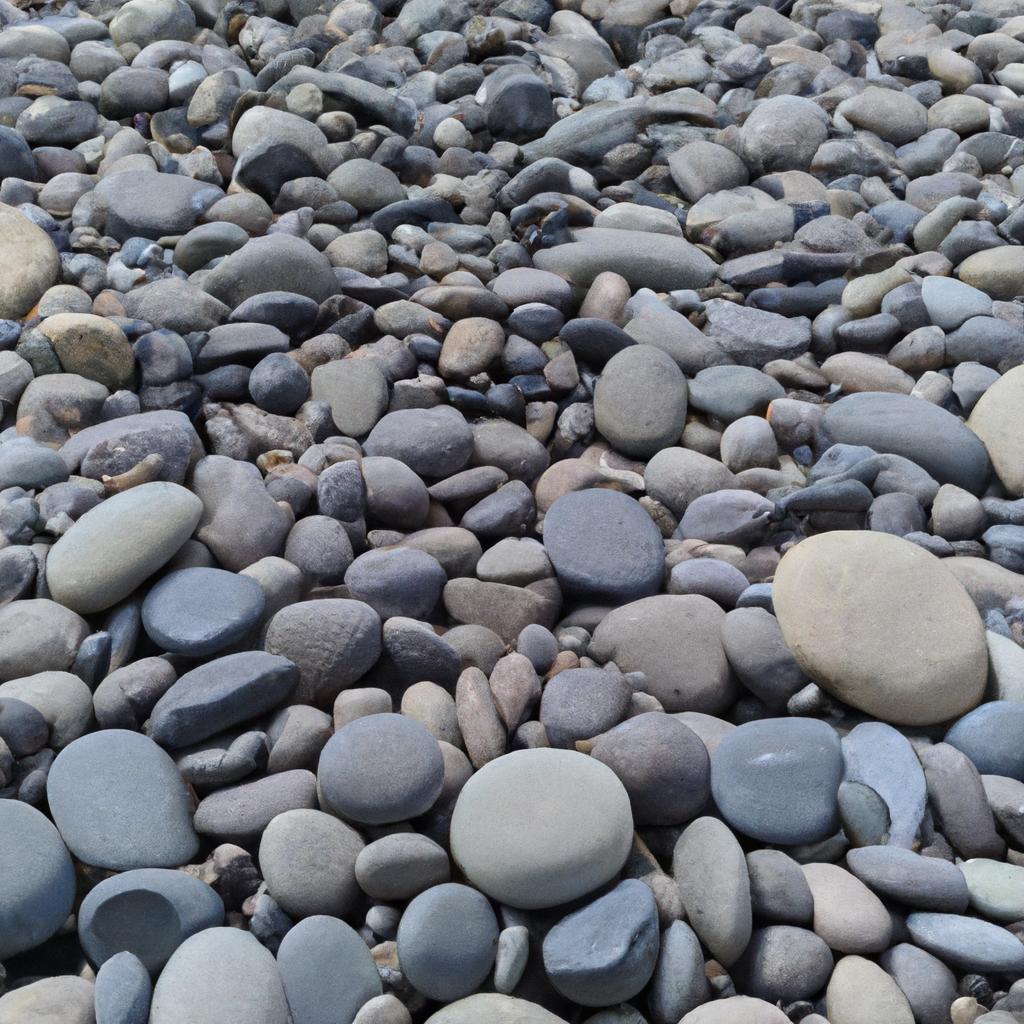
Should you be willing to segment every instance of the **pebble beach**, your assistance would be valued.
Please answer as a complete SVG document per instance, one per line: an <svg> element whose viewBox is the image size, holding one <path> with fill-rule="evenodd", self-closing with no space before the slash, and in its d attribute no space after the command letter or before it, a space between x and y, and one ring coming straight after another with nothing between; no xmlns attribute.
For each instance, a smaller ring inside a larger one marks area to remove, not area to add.
<svg viewBox="0 0 1024 1024"><path fill-rule="evenodd" d="M1011 0L0 0L0 1024L1024 1024L1024 6Z"/></svg>

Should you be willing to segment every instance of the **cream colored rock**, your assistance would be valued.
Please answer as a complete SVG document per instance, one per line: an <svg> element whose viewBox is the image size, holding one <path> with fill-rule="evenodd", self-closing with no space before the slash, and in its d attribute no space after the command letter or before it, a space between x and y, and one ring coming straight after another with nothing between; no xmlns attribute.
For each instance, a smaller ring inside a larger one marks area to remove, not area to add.
<svg viewBox="0 0 1024 1024"><path fill-rule="evenodd" d="M900 1024L914 1024L914 1016L906 997L891 976L875 963L858 956L846 956L837 963L826 991L826 1006L830 1024Z"/></svg>
<svg viewBox="0 0 1024 1024"><path fill-rule="evenodd" d="M887 722L912 725L935 724L961 715L978 704L985 690L988 662L983 623L969 595L938 558L900 537L864 531L835 531L810 537L786 552L774 577L774 607L785 639L802 669L834 697Z"/></svg>
<svg viewBox="0 0 1024 1024"><path fill-rule="evenodd" d="M447 1005L428 1018L426 1024L500 1024L565 1024L564 1020L534 1003L504 995L489 993L481 993L470 996Z"/></svg>
<svg viewBox="0 0 1024 1024"><path fill-rule="evenodd" d="M881 952L888 947L891 936L892 922L888 912L879 898L852 873L837 865L825 863L812 863L801 866L810 888L814 903L813 930L836 952L856 954Z"/></svg>
<svg viewBox="0 0 1024 1024"><path fill-rule="evenodd" d="M777 1007L765 1001L745 996L736 996L705 1003L686 1014L679 1024L788 1024L789 1018Z"/></svg>
<svg viewBox="0 0 1024 1024"><path fill-rule="evenodd" d="M983 441L996 473L1008 492L1015 497L1024 496L1024 366L1017 366L1005 373L986 390L974 407L966 425Z"/></svg>
<svg viewBox="0 0 1024 1024"><path fill-rule="evenodd" d="M0 203L0 319L11 318L17 319L28 313L48 288L57 281L60 267L57 251L49 235L13 207Z"/></svg>

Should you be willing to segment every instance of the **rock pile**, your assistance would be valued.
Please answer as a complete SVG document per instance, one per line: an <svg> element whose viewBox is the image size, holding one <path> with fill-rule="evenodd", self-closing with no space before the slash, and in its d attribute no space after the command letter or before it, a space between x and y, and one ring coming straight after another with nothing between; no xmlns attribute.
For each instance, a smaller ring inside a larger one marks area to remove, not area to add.
<svg viewBox="0 0 1024 1024"><path fill-rule="evenodd" d="M1024 17L1017 0L800 0L765 4L727 0L0 0L0 1024L1012 1024L1024 1014Z"/></svg>

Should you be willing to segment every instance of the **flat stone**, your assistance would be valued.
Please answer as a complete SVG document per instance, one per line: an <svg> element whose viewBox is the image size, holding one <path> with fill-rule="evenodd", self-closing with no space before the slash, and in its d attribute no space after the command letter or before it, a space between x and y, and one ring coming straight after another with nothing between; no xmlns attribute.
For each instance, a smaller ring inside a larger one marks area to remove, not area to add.
<svg viewBox="0 0 1024 1024"><path fill-rule="evenodd" d="M608 882L623 866L632 842L633 828L627 793L610 769L577 752L546 749L516 751L491 761L474 775L460 793L451 824L451 856L472 883L494 899L525 909L539 909L566 903Z"/></svg>
<svg viewBox="0 0 1024 1024"><path fill-rule="evenodd" d="M858 878L883 897L896 900L914 908L931 911L942 911L959 914L967 909L969 894L964 875L958 867L940 858L923 856L895 846L866 846L848 851L846 861L848 867Z"/></svg>
<svg viewBox="0 0 1024 1024"><path fill-rule="evenodd" d="M1004 924L1009 924L1024 918L1024 867L985 858L976 858L965 861L960 867L970 894L970 903L975 912L988 920Z"/></svg>
<svg viewBox="0 0 1024 1024"><path fill-rule="evenodd" d="M650 888L638 879L628 879L621 882L610 892L559 921L545 936L543 944L544 969L550 982L560 994L578 1004L597 1007L626 1001L639 993L650 979L655 968L660 943L657 906Z"/></svg>
<svg viewBox="0 0 1024 1024"><path fill-rule="evenodd" d="M599 228L574 229L572 242L539 251L535 254L534 265L539 269L552 272L581 287L588 287L597 275L606 271L618 273L627 280L633 289L648 288L658 291L705 287L715 276L715 265L708 256L684 239L659 235L657 245L651 245L651 236L646 232Z"/></svg>
<svg viewBox="0 0 1024 1024"><path fill-rule="evenodd" d="M155 985L149 1024L288 1024L290 1017L289 1007L279 970L272 954L250 933L227 927L208 929L190 937L173 954Z"/></svg>
<svg viewBox="0 0 1024 1024"><path fill-rule="evenodd" d="M317 804L316 777L309 771L301 768L276 773L242 784L214 790L199 803L193 819L195 830L201 835L213 837L218 841L255 847L260 837L275 817L290 810L314 808Z"/></svg>
<svg viewBox="0 0 1024 1024"><path fill-rule="evenodd" d="M913 942L958 971L985 973L1018 973L1024 970L1024 946L1016 936L1000 926L969 917L935 913L913 913L907 917L906 924Z"/></svg>
<svg viewBox="0 0 1024 1024"><path fill-rule="evenodd" d="M820 841L835 832L838 824L837 792L843 775L843 761L838 733L824 722L789 717L745 723L729 733L718 746L711 761L711 788L715 802L727 822L735 829L764 843L791 845Z"/></svg>
<svg viewBox="0 0 1024 1024"><path fill-rule="evenodd" d="M158 173L150 171L125 170L102 178L95 189L96 194L106 202L106 232L120 242L135 237L157 239L165 235L183 234L195 226L203 212L225 195L218 186L182 175Z"/></svg>
<svg viewBox="0 0 1024 1024"><path fill-rule="evenodd" d="M804 671L833 695L870 714L900 724L934 724L962 714L980 701L988 674L983 625L966 592L934 556L901 538L879 533L835 531L803 541L785 554L774 577L773 600L783 635ZM909 646L906 637L916 638Z"/></svg>
<svg viewBox="0 0 1024 1024"><path fill-rule="evenodd" d="M196 528L202 513L202 502L193 494L178 484L152 481L113 496L83 515L52 548L47 559L47 582L54 599L83 614L104 610L119 602L173 557Z"/></svg>
<svg viewBox="0 0 1024 1024"><path fill-rule="evenodd" d="M687 826L676 843L672 858L672 873L678 886L687 917L701 941L724 967L729 967L737 961L747 947L752 931L752 918L749 876L742 848L729 827L716 818L702 817Z"/></svg>
<svg viewBox="0 0 1024 1024"><path fill-rule="evenodd" d="M70 914L75 894L75 874L71 859L58 831L45 815L22 801L0 799L0 956L5 959L34 948L47 940L61 928Z"/></svg>
<svg viewBox="0 0 1024 1024"><path fill-rule="evenodd" d="M361 850L355 864L355 877L360 888L373 899L389 901L410 899L429 888L450 881L450 865L448 856L444 848L425 835L414 833L395 833L376 840Z"/></svg>
<svg viewBox="0 0 1024 1024"><path fill-rule="evenodd" d="M387 379L375 360L352 358L331 361L315 368L311 374L312 400L329 402L334 422L343 435L357 438L366 437L386 411L388 399Z"/></svg>
<svg viewBox="0 0 1024 1024"><path fill-rule="evenodd" d="M89 980L73 976L59 976L44 978L9 992L0 999L0 1024L94 1024L94 984Z"/></svg>
<svg viewBox="0 0 1024 1024"><path fill-rule="evenodd" d="M174 748L196 743L268 712L282 702L295 688L299 674L297 667L286 658L260 651L243 651L210 661L180 676L157 702L150 715L149 735L164 747Z"/></svg>
<svg viewBox="0 0 1024 1024"><path fill-rule="evenodd" d="M189 861L198 850L198 839L192 827L190 799L173 760L152 740L137 733L118 729L89 734L71 743L55 760L48 775L47 792L50 810L66 844L80 860L96 867L120 871L148 867L175 867Z"/></svg>
<svg viewBox="0 0 1024 1024"><path fill-rule="evenodd" d="M437 741L421 723L401 715L379 714L366 716L346 724L332 736L321 753L317 774L321 793L326 803L340 816L365 824L384 824L416 817L430 809L440 793L443 781L444 763Z"/></svg>
<svg viewBox="0 0 1024 1024"><path fill-rule="evenodd" d="M868 446L877 452L898 454L915 462L941 483L953 483L975 494L980 493L989 477L989 460L983 444L959 419L940 407L908 395L881 393L862 393L845 397L828 408L823 421L823 429L834 442Z"/></svg>
<svg viewBox="0 0 1024 1024"><path fill-rule="evenodd" d="M150 590L143 604L142 617L147 634L164 649L197 657L210 655L244 638L262 617L266 602L263 590L253 578L218 569L195 567L174 572L165 577Z"/></svg>
<svg viewBox="0 0 1024 1024"><path fill-rule="evenodd" d="M306 918L287 932L278 951L278 967L291 1013L291 1024L352 1024L364 1003L381 995L382 986L372 955L360 935L344 922L330 916L315 916Z"/></svg>

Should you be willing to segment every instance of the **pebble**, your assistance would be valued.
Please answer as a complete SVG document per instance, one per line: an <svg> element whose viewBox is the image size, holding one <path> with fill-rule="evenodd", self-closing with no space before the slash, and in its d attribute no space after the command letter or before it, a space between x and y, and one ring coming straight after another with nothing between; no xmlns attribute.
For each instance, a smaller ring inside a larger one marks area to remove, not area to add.
<svg viewBox="0 0 1024 1024"><path fill-rule="evenodd" d="M499 929L496 917L487 898L478 890L456 883L446 883L431 887L414 898L403 913L397 936L397 951L403 975L416 990L431 999L452 1002L474 992L491 971L496 953Z"/></svg>
<svg viewBox="0 0 1024 1024"><path fill-rule="evenodd" d="M783 635L804 671L838 698L885 721L901 724L934 724L962 714L979 702L985 683L984 630L973 604L959 583L949 575L937 559L903 539L876 533L838 531L817 536L793 548L779 565L772 596ZM920 638L920 644L908 649L899 640L906 633ZM808 601L820 611L813 619L804 613ZM840 635L844 638L840 649L832 643ZM834 615L835 625L825 624Z"/></svg>
<svg viewBox="0 0 1024 1024"><path fill-rule="evenodd" d="M799 719L749 722L730 732L717 747L711 762L711 790L717 806L731 827L762 842L789 845L818 841L833 833L838 823L837 792L844 771L839 736L825 723Z"/></svg>
<svg viewBox="0 0 1024 1024"><path fill-rule="evenodd" d="M0 44L0 742L0 797L39 816L15 830L14 897L34 904L0 973L4 1024L349 1024L553 1024L688 1024L1002 1019L1018 1008L1022 768L1016 706L1024 693L1021 426L1024 47L1014 5L748 5L630 0L464 2L187 4L184 0L130 0L119 5L5 8ZM396 940L420 900L454 886L438 968L416 974ZM77 884L83 903L37 893L34 842ZM559 966L545 971L544 936L560 941ZM486 943L459 924L484 919Z"/></svg>
<svg viewBox="0 0 1024 1024"><path fill-rule="evenodd" d="M333 916L317 915L308 917L289 930L282 941L277 954L277 967L291 1013L292 1024L353 1024L365 1003L381 996L382 986L372 955L358 933L343 921Z"/></svg>
<svg viewBox="0 0 1024 1024"><path fill-rule="evenodd" d="M581 1005L599 1007L629 1000L643 989L653 974L658 956L659 936L657 907L651 891L642 881L627 879L603 896L559 921L544 937L543 958L545 971L554 988L563 996Z"/></svg>
<svg viewBox="0 0 1024 1024"><path fill-rule="evenodd" d="M189 796L173 761L153 740L128 730L117 729L83 736L68 745L55 759L48 775L46 790L51 813L65 843L85 864L121 871L145 867L175 867L187 862L198 851L198 838L192 826Z"/></svg>
<svg viewBox="0 0 1024 1024"><path fill-rule="evenodd" d="M290 1014L281 975L271 953L252 935L233 928L206 928L188 938L174 953L155 983L149 1024L210 1024L214 1022L246 1019L254 1024L288 1024Z"/></svg>
<svg viewBox="0 0 1024 1024"><path fill-rule="evenodd" d="M451 822L451 857L470 881L488 895L509 905L530 909L557 906L589 893L611 879L622 867L632 842L633 826L627 793L611 770L576 752L545 749L515 751L491 762L478 771L461 790ZM535 801L538 785L545 796L541 804Z"/></svg>
<svg viewBox="0 0 1024 1024"><path fill-rule="evenodd" d="M322 796L332 810L352 821L376 825L413 818L429 810L441 792L444 773L443 759L436 740L423 725L401 715L389 714L372 714L348 723L335 733L324 747L318 763L317 776Z"/></svg>

